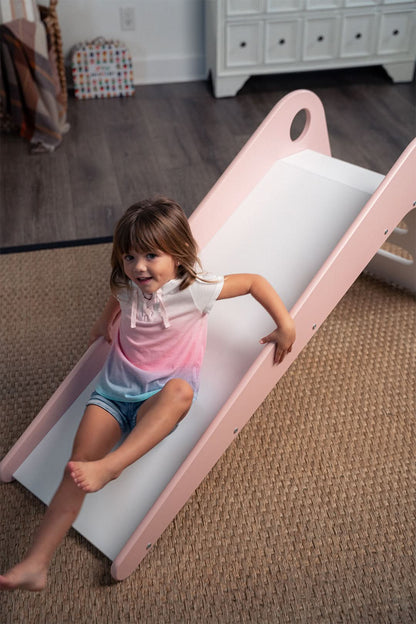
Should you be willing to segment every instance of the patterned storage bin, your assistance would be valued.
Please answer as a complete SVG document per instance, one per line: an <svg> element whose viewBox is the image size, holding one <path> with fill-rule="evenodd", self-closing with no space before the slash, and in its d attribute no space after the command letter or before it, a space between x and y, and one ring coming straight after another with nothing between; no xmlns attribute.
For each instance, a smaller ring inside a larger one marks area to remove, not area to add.
<svg viewBox="0 0 416 624"><path fill-rule="evenodd" d="M125 45L118 41L107 41L101 38L93 41L81 44L75 47L72 53L72 73L76 99L104 98L123 96L129 96L134 95L132 60L129 52Z"/></svg>

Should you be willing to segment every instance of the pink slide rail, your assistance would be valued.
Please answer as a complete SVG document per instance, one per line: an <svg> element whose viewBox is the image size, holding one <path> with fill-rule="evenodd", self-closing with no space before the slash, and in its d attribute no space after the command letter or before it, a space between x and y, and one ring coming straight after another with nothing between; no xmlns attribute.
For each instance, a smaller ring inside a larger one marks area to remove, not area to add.
<svg viewBox="0 0 416 624"><path fill-rule="evenodd" d="M416 139L406 149L369 200L294 306L291 311L296 321L297 338L292 352L280 366L272 366L272 345L266 346L215 417L212 422L113 562L111 570L113 577L118 580L124 579L134 570L263 401L396 226L415 205ZM301 90L289 94L277 104L190 218L191 227L202 249L277 160L307 148L330 156L330 149L324 111L320 100L312 92ZM107 353L107 345L100 341L91 347L1 463L0 476L3 481L11 480L15 471L100 369ZM299 138L293 142L290 136L290 129L294 118L300 110L306 110L306 124Z"/></svg>

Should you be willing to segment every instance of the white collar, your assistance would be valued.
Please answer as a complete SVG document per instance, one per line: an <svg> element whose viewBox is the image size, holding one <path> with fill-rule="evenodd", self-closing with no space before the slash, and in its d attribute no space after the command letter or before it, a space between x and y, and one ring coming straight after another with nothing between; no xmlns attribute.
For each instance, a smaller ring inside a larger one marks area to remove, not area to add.
<svg viewBox="0 0 416 624"><path fill-rule="evenodd" d="M165 329L170 328L170 321L164 303L164 296L177 291L182 280L175 278L166 283L159 289L153 293L150 299L146 298L138 285L133 282L130 283L133 287L132 292L131 315L131 320L130 325L133 329L137 324L137 315L140 299L142 302L144 315L149 321L152 319L155 307L158 306L160 314L162 318Z"/></svg>

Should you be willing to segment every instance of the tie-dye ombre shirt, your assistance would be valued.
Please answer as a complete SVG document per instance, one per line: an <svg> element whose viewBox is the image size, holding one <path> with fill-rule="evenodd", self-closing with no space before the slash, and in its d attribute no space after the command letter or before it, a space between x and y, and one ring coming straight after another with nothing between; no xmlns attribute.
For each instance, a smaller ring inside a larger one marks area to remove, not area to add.
<svg viewBox="0 0 416 624"><path fill-rule="evenodd" d="M188 382L193 389L196 397L199 386L199 375L206 346L207 328L207 317L221 291L223 284L223 277L203 275L203 279L196 279L190 286L183 290L179 290L180 280L175 278L167 283L147 300L141 291L134 283L130 283L130 288L120 291L117 296L121 309L120 325L118 335L114 340L110 353L98 379L97 392L111 400L131 402L145 400L160 390L170 379L179 378Z"/></svg>

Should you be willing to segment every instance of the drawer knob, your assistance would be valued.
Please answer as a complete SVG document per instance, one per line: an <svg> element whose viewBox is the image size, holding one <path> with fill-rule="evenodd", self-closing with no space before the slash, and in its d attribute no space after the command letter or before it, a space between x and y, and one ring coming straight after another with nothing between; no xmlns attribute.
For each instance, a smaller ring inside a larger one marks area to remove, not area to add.
<svg viewBox="0 0 416 624"><path fill-rule="evenodd" d="M322 35L321 35L317 37L317 41L320 42L324 41L325 37Z"/></svg>
<svg viewBox="0 0 416 624"><path fill-rule="evenodd" d="M281 45L284 45L286 42L287 41L283 38L282 37L279 41L280 46Z"/></svg>
<svg viewBox="0 0 416 624"><path fill-rule="evenodd" d="M244 41L243 40L240 44L241 49L242 48L246 47L247 43Z"/></svg>
<svg viewBox="0 0 416 624"><path fill-rule="evenodd" d="M395 37L396 36L401 32L397 29L396 29L395 30L394 29L392 33Z"/></svg>
<svg viewBox="0 0 416 624"><path fill-rule="evenodd" d="M360 39L362 38L362 34L361 33L357 33L355 36L356 39Z"/></svg>

